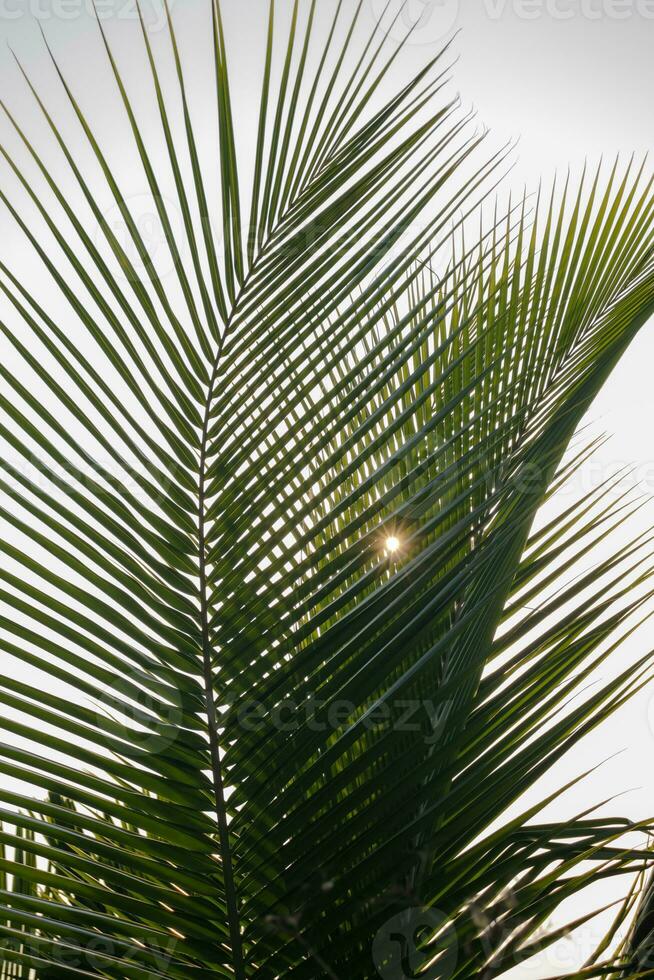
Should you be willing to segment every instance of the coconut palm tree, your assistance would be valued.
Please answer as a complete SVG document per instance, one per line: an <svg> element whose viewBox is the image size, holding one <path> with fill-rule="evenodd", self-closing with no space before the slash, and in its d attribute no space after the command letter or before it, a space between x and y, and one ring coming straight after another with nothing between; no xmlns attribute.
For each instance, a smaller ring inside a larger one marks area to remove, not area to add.
<svg viewBox="0 0 654 980"><path fill-rule="evenodd" d="M384 35L363 36L362 2L334 4L328 29L316 28L316 0L284 4L290 22L281 31L274 2L256 11L268 21L254 152L247 154L219 0L208 1L217 143L207 158L206 125L187 88L188 54L169 14L167 40L172 76L141 18L138 30L151 113L143 119L101 19L98 28L135 159L162 236L156 255L93 120L85 116L70 68L46 48L80 135L72 141L42 88L18 65L44 127L34 139L5 102L3 205L34 253L41 276L22 275L5 252L0 267L3 333L0 504L2 516L2 677L0 937L3 977L250 978L496 977L559 938L550 916L591 882L623 876L626 898L596 954L576 976L644 975L645 905L630 944L615 945L653 862L645 825L588 811L554 822L542 811L566 789L527 805L521 799L566 753L648 680L651 654L590 688L585 682L645 614L652 591L646 541L638 539L571 576L636 506L611 484L543 510L592 452L597 441L571 442L592 400L631 340L654 312L654 193L643 165L616 166L503 206L493 203L509 148L496 151L450 92L447 47L392 90L388 84L399 47ZM42 144L48 136L58 153L56 175Z"/></svg>

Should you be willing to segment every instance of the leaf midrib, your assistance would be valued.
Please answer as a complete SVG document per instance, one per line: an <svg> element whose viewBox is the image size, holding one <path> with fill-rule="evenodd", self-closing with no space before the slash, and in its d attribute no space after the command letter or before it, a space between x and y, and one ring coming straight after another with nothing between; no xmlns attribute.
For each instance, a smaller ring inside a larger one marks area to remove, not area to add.
<svg viewBox="0 0 654 980"><path fill-rule="evenodd" d="M246 975L243 955L238 897L235 881L224 788L223 769L220 754L217 717L214 696L212 648L209 631L209 608L207 572L206 523L206 464L211 416L211 408L224 344L257 263L257 257L246 274L218 342L206 397L200 448L199 477L198 539L203 673L215 807L218 825L219 842L234 968L236 980L245 980Z"/></svg>

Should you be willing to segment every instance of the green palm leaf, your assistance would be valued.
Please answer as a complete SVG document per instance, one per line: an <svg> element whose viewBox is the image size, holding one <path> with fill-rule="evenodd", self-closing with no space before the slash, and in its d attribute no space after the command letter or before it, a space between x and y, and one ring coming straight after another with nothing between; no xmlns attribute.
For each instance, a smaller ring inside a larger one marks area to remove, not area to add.
<svg viewBox="0 0 654 980"><path fill-rule="evenodd" d="M57 302L48 310L34 285L1 263L0 284L11 315L0 326L12 358L2 365L1 467L3 646L0 820L3 976L344 978L384 976L492 977L559 937L543 925L562 902L596 880L643 875L652 862L645 825L584 813L567 822L548 823L541 811L564 790L520 813L519 800L566 752L649 680L651 654L590 693L585 681L646 614L652 593L649 539L637 539L584 574L582 559L627 520L638 503L604 485L540 528L534 518L595 447L565 454L587 408L628 344L654 311L654 198L651 179L631 163L492 212L487 207L508 151L494 152L448 92L447 49L386 98L386 81L398 51L379 35L361 39L360 4L337 4L326 36L318 36L315 2L289 4L290 26L284 38L270 2L251 192L244 174L229 45L218 0L207 9L215 82L216 158L203 160L182 35L167 14L174 78L166 78L141 19L144 64L166 161L149 145L109 38L100 30L104 53L172 264L171 277L161 275L101 141L53 51L52 68L79 128L80 147L70 145L34 80L22 74L85 207L81 212L8 106L3 106L23 156L0 149L38 220L30 221L7 189L0 196L36 253ZM604 976L630 962L645 933L615 953L612 933L582 976ZM79 157L90 152L127 233L121 242ZM637 898L634 885L618 918L625 922Z"/></svg>

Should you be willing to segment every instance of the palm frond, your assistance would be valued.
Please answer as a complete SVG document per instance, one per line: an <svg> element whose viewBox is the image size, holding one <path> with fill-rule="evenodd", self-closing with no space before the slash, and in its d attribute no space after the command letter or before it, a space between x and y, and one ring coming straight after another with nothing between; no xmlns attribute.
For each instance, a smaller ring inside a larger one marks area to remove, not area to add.
<svg viewBox="0 0 654 980"><path fill-rule="evenodd" d="M99 22L100 43L173 266L170 280L160 274L105 148L55 53L48 47L51 71L79 127L80 149L69 144L37 83L20 68L84 209L78 209L7 105L7 123L32 170L0 146L16 188L0 197L37 255L56 302L50 309L7 259L0 266L6 317L0 326L12 358L0 365L2 564L3 725L9 740L0 744L2 909L5 976L341 978L404 975L402 963L446 977L496 977L558 937L544 925L563 901L597 880L636 876L651 867L650 824L584 813L568 821L548 822L544 808L565 792L515 811L539 777L650 679L651 653L589 692L584 683L648 613L652 596L651 538L636 539L584 569L598 542L627 522L637 502L606 484L539 529L534 519L593 447L566 456L572 437L614 365L654 310L654 194L644 166L619 166L488 211L510 148L494 151L450 92L447 47L389 97L385 83L398 53L386 37L362 37L361 5L338 4L325 37L316 30L316 3L292 3L285 37L270 2L251 191L243 166L230 44L218 0L206 7L215 81L216 158L203 160L181 26L167 13L175 97L141 18L143 62L166 157L148 145L110 36ZM80 159L83 145L96 164L128 236L121 242ZM626 962L608 940L583 976L605 976Z"/></svg>

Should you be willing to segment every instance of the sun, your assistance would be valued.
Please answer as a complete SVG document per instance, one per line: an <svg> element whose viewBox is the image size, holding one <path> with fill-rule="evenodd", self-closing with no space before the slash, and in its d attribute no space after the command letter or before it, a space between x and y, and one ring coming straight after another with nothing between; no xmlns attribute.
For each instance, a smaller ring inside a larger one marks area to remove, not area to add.
<svg viewBox="0 0 654 980"><path fill-rule="evenodd" d="M392 535L387 537L385 541L385 549L388 553L392 554L396 552L400 549L400 539L396 536Z"/></svg>

